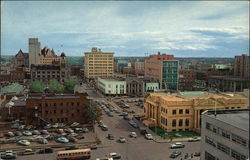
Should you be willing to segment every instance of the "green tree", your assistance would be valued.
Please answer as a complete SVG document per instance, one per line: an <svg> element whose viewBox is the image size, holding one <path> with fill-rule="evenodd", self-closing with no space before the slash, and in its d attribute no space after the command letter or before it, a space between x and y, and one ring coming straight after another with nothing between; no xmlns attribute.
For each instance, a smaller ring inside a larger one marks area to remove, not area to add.
<svg viewBox="0 0 250 160"><path fill-rule="evenodd" d="M49 92L58 93L62 93L64 90L64 86L57 81L58 80L53 79L49 81L49 86L48 84Z"/></svg>
<svg viewBox="0 0 250 160"><path fill-rule="evenodd" d="M96 103L92 101L91 101L88 106L87 109L87 117L88 123L92 124L96 123L94 122L100 120L102 114L100 109Z"/></svg>
<svg viewBox="0 0 250 160"><path fill-rule="evenodd" d="M30 86L30 88L31 92L38 93L43 93L44 89L45 86L43 82L41 81L35 80L37 81L33 81Z"/></svg>
<svg viewBox="0 0 250 160"><path fill-rule="evenodd" d="M77 83L77 79L74 77L70 77L69 80L68 78L64 84L64 91L67 93L74 93L74 88Z"/></svg>

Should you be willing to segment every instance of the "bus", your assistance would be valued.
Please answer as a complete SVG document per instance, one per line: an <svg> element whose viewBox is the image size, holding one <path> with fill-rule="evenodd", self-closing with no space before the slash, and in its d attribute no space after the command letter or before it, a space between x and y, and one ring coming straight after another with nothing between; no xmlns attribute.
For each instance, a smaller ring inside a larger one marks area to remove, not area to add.
<svg viewBox="0 0 250 160"><path fill-rule="evenodd" d="M80 149L72 150L62 151L58 151L57 156L57 160L83 160L90 159L91 155L91 149L87 148L89 149Z"/></svg>

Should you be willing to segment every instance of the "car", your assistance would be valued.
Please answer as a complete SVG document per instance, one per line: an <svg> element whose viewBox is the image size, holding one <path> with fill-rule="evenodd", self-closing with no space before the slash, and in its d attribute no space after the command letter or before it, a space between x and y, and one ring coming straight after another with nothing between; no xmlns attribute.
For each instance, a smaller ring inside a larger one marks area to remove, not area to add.
<svg viewBox="0 0 250 160"><path fill-rule="evenodd" d="M22 136L23 135L22 132L18 131L16 131L15 134L17 136Z"/></svg>
<svg viewBox="0 0 250 160"><path fill-rule="evenodd" d="M53 126L50 124L46 124L46 126L44 126L44 129L49 129Z"/></svg>
<svg viewBox="0 0 250 160"><path fill-rule="evenodd" d="M13 129L18 129L20 126L20 124L16 123L14 124L12 124L11 127Z"/></svg>
<svg viewBox="0 0 250 160"><path fill-rule="evenodd" d="M32 132L27 130L22 132L24 136L32 136Z"/></svg>
<svg viewBox="0 0 250 160"><path fill-rule="evenodd" d="M77 142L79 140L77 138L68 136L69 137L67 137L70 142Z"/></svg>
<svg viewBox="0 0 250 160"><path fill-rule="evenodd" d="M76 133L71 133L67 136L71 137L75 137L79 135Z"/></svg>
<svg viewBox="0 0 250 160"><path fill-rule="evenodd" d="M131 119L127 116L129 115L127 115L123 116L123 119L125 120L129 120Z"/></svg>
<svg viewBox="0 0 250 160"><path fill-rule="evenodd" d="M181 151L177 150L176 150L172 152L169 157L171 158L175 158L179 156L180 154L181 156Z"/></svg>
<svg viewBox="0 0 250 160"><path fill-rule="evenodd" d="M4 134L8 137L14 137L15 136L13 132L8 132Z"/></svg>
<svg viewBox="0 0 250 160"><path fill-rule="evenodd" d="M55 151L51 148L47 148L39 150L39 152L37 153L42 154L53 153Z"/></svg>
<svg viewBox="0 0 250 160"><path fill-rule="evenodd" d="M199 157L201 153L199 152L195 152L194 155L195 157Z"/></svg>
<svg viewBox="0 0 250 160"><path fill-rule="evenodd" d="M109 117L113 117L113 114L110 112L107 113Z"/></svg>
<svg viewBox="0 0 250 160"><path fill-rule="evenodd" d="M12 151L13 150L7 150L7 151L0 153L0 158L5 159L16 159L17 155L17 153Z"/></svg>
<svg viewBox="0 0 250 160"><path fill-rule="evenodd" d="M121 116L127 116L129 114L125 112L122 112L118 115Z"/></svg>
<svg viewBox="0 0 250 160"><path fill-rule="evenodd" d="M80 125L78 122L75 122L70 125L72 127L76 127Z"/></svg>
<svg viewBox="0 0 250 160"><path fill-rule="evenodd" d="M97 145L93 145L89 146L90 149L93 150L97 149Z"/></svg>
<svg viewBox="0 0 250 160"><path fill-rule="evenodd" d="M116 153L110 153L109 156L110 157L114 159L121 159L121 155Z"/></svg>
<svg viewBox="0 0 250 160"><path fill-rule="evenodd" d="M141 134L145 136L147 133L148 135L146 128L144 127L140 127L139 129Z"/></svg>
<svg viewBox="0 0 250 160"><path fill-rule="evenodd" d="M58 128L59 127L58 123L56 123L50 127L54 128Z"/></svg>
<svg viewBox="0 0 250 160"><path fill-rule="evenodd" d="M21 151L21 155L31 155L37 153L31 149L25 149L22 153Z"/></svg>
<svg viewBox="0 0 250 160"><path fill-rule="evenodd" d="M201 138L199 137L193 137L189 139L188 138L188 142L196 142L201 140Z"/></svg>
<svg viewBox="0 0 250 160"><path fill-rule="evenodd" d="M175 142L177 143L171 144L170 148L172 149L177 148L184 148L185 146L185 145L179 142Z"/></svg>
<svg viewBox="0 0 250 160"><path fill-rule="evenodd" d="M136 138L137 136L138 135L134 132L131 132L129 136L132 138Z"/></svg>
<svg viewBox="0 0 250 160"><path fill-rule="evenodd" d="M132 120L129 120L129 124L135 128L139 128L138 127L137 123Z"/></svg>
<svg viewBox="0 0 250 160"><path fill-rule="evenodd" d="M108 127L105 125L104 125L100 128L104 131L108 131Z"/></svg>
<svg viewBox="0 0 250 160"><path fill-rule="evenodd" d="M64 130L65 129L57 129L56 132L60 134L65 133Z"/></svg>
<svg viewBox="0 0 250 160"><path fill-rule="evenodd" d="M44 138L38 138L37 141L38 143L43 144L48 144L48 140Z"/></svg>
<svg viewBox="0 0 250 160"><path fill-rule="evenodd" d="M46 130L41 130L41 133L45 135L49 135L49 132Z"/></svg>
<svg viewBox="0 0 250 160"><path fill-rule="evenodd" d="M108 134L107 138L110 140L114 140L114 136L112 134Z"/></svg>
<svg viewBox="0 0 250 160"><path fill-rule="evenodd" d="M65 150L74 150L79 149L79 147L73 146L68 146L70 147L66 147Z"/></svg>
<svg viewBox="0 0 250 160"><path fill-rule="evenodd" d="M33 130L32 133L34 135L40 135L41 133L37 130Z"/></svg>
<svg viewBox="0 0 250 160"><path fill-rule="evenodd" d="M70 141L65 137L60 137L56 139L58 140L57 141L61 143L68 143Z"/></svg>
<svg viewBox="0 0 250 160"><path fill-rule="evenodd" d="M19 139L18 144L26 146L30 145L30 142L27 140L20 140Z"/></svg>
<svg viewBox="0 0 250 160"><path fill-rule="evenodd" d="M126 141L125 137L121 136L120 136L118 140L120 143L125 143Z"/></svg>
<svg viewBox="0 0 250 160"><path fill-rule="evenodd" d="M89 129L85 127L83 127L82 130L84 133L88 133L89 131Z"/></svg>
<svg viewBox="0 0 250 160"><path fill-rule="evenodd" d="M75 131L70 128L66 128L68 129L65 129L65 132L69 133L73 133Z"/></svg>
<svg viewBox="0 0 250 160"><path fill-rule="evenodd" d="M149 140L152 140L153 138L154 137L150 134L145 134L145 138Z"/></svg>

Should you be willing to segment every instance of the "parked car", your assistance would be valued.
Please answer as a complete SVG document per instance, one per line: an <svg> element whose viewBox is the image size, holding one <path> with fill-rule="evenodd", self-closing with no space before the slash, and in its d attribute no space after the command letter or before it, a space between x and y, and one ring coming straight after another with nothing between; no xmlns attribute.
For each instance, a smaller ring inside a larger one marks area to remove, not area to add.
<svg viewBox="0 0 250 160"><path fill-rule="evenodd" d="M71 133L67 136L71 137L75 137L79 135L76 133Z"/></svg>
<svg viewBox="0 0 250 160"><path fill-rule="evenodd" d="M49 135L49 132L46 130L42 130L41 133L45 135Z"/></svg>
<svg viewBox="0 0 250 160"><path fill-rule="evenodd" d="M30 131L26 131L28 130L22 132L24 136L32 136L32 132Z"/></svg>
<svg viewBox="0 0 250 160"><path fill-rule="evenodd" d="M118 141L121 143L125 143L126 141L125 137L121 136L122 137L119 137Z"/></svg>
<svg viewBox="0 0 250 160"><path fill-rule="evenodd" d="M27 140L20 140L19 139L18 144L26 146L30 145L30 142Z"/></svg>
<svg viewBox="0 0 250 160"><path fill-rule="evenodd" d="M57 129L56 132L60 134L65 133L63 129Z"/></svg>
<svg viewBox="0 0 250 160"><path fill-rule="evenodd" d="M171 144L170 148L172 149L177 148L184 148L185 146L185 145L179 142L175 142L177 143Z"/></svg>
<svg viewBox="0 0 250 160"><path fill-rule="evenodd" d="M153 138L154 137L150 134L145 134L145 138L149 140L152 140Z"/></svg>
<svg viewBox="0 0 250 160"><path fill-rule="evenodd" d="M70 128L66 128L68 129L65 129L65 132L69 133L73 133L75 131Z"/></svg>
<svg viewBox="0 0 250 160"><path fill-rule="evenodd" d="M13 132L8 132L4 134L6 135L4 136L10 137L14 137L15 136Z"/></svg>
<svg viewBox="0 0 250 160"><path fill-rule="evenodd" d="M79 126L79 123L77 122L75 122L70 125L71 127L75 127Z"/></svg>
<svg viewBox="0 0 250 160"><path fill-rule="evenodd" d="M113 117L113 114L110 112L107 113L109 117Z"/></svg>
<svg viewBox="0 0 250 160"><path fill-rule="evenodd" d="M104 125L100 128L104 131L108 131L108 127L105 125Z"/></svg>
<svg viewBox="0 0 250 160"><path fill-rule="evenodd" d="M65 150L74 150L79 149L79 147L73 146L68 146L70 147L66 147Z"/></svg>
<svg viewBox="0 0 250 160"><path fill-rule="evenodd" d="M135 128L139 128L138 127L137 123L132 120L129 120L129 124Z"/></svg>
<svg viewBox="0 0 250 160"><path fill-rule="evenodd" d="M177 150L173 151L170 155L170 158L175 158L179 156L180 154L181 156L181 151Z"/></svg>
<svg viewBox="0 0 250 160"><path fill-rule="evenodd" d="M16 159L17 155L17 153L12 151L13 150L7 150L7 151L0 153L0 158L5 159Z"/></svg>
<svg viewBox="0 0 250 160"><path fill-rule="evenodd" d="M16 131L15 134L17 136L22 136L23 135L22 132L18 131Z"/></svg>
<svg viewBox="0 0 250 160"><path fill-rule="evenodd" d="M131 132L129 136L132 138L136 138L137 136L138 135L134 132Z"/></svg>
<svg viewBox="0 0 250 160"><path fill-rule="evenodd" d="M195 157L199 157L201 153L199 152L195 152L194 155Z"/></svg>
<svg viewBox="0 0 250 160"><path fill-rule="evenodd" d="M37 153L42 154L53 153L55 151L51 148L47 148L39 150L39 152Z"/></svg>
<svg viewBox="0 0 250 160"><path fill-rule="evenodd" d="M21 155L31 155L37 153L31 149L25 149L22 153L21 151Z"/></svg>
<svg viewBox="0 0 250 160"><path fill-rule="evenodd" d="M129 115L126 115L122 117L124 118L122 119L126 120L130 120L128 116Z"/></svg>
<svg viewBox="0 0 250 160"><path fill-rule="evenodd" d="M112 134L108 134L107 138L110 140L114 140L114 136Z"/></svg>
<svg viewBox="0 0 250 160"><path fill-rule="evenodd" d="M14 124L12 124L11 127L13 129L18 129L20 126L20 124L16 123Z"/></svg>
<svg viewBox="0 0 250 160"><path fill-rule="evenodd" d="M38 138L37 141L38 143L43 144L47 144L48 142L48 140L44 138Z"/></svg>
<svg viewBox="0 0 250 160"><path fill-rule="evenodd" d="M110 153L109 156L110 157L114 159L121 159L121 155L116 153Z"/></svg>
<svg viewBox="0 0 250 160"><path fill-rule="evenodd" d="M64 137L61 137L57 138L57 141L61 143L68 143L70 141L66 138Z"/></svg>
<svg viewBox="0 0 250 160"><path fill-rule="evenodd" d="M67 137L70 142L77 142L79 140L77 138L68 136L69 137Z"/></svg>
<svg viewBox="0 0 250 160"><path fill-rule="evenodd" d="M97 149L97 145L93 145L89 146L90 149L93 150Z"/></svg>
<svg viewBox="0 0 250 160"><path fill-rule="evenodd" d="M34 135L40 135L41 133L37 130L33 130L32 133Z"/></svg>
<svg viewBox="0 0 250 160"><path fill-rule="evenodd" d="M144 135L148 134L147 133L147 131L145 127L140 127L139 129L141 134Z"/></svg>
<svg viewBox="0 0 250 160"><path fill-rule="evenodd" d="M88 133L89 131L89 129L85 127L83 127L82 130L84 133Z"/></svg>
<svg viewBox="0 0 250 160"><path fill-rule="evenodd" d="M201 140L201 138L199 137L193 137L189 139L188 142L196 142Z"/></svg>

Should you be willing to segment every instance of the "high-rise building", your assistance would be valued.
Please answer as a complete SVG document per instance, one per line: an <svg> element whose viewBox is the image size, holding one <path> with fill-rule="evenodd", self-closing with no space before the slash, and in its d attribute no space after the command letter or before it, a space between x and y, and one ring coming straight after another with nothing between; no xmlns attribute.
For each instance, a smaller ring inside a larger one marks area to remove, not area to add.
<svg viewBox="0 0 250 160"><path fill-rule="evenodd" d="M145 65L145 70L144 74L145 78L148 78L158 80L162 89L166 89L177 90L178 88L178 69L179 64L178 60L174 60L174 56L172 55L160 54L160 52L159 51L157 55L150 55L148 59L146 59L144 63Z"/></svg>
<svg viewBox="0 0 250 160"><path fill-rule="evenodd" d="M204 160L245 160L249 159L249 147L250 143L249 138L249 109L236 109L232 110L226 110L214 111L216 110L207 111L202 114L202 127L201 134L202 138L201 147L201 159Z"/></svg>
<svg viewBox="0 0 250 160"><path fill-rule="evenodd" d="M41 53L41 45L39 41L38 42L38 38L29 38L29 66L31 66L31 64L38 64L40 60L39 57L39 56Z"/></svg>
<svg viewBox="0 0 250 160"><path fill-rule="evenodd" d="M235 56L234 65L234 76L238 76L242 78L245 78L249 80L250 76L250 72L249 59L250 57L248 55L244 54L240 55L242 56Z"/></svg>
<svg viewBox="0 0 250 160"><path fill-rule="evenodd" d="M86 78L90 80L90 79L94 79L98 77L105 78L109 78L113 77L114 69L114 57L113 59L114 52L102 52L101 49L93 48L92 48L91 52L85 52L84 63L84 69L85 67L84 73Z"/></svg>

